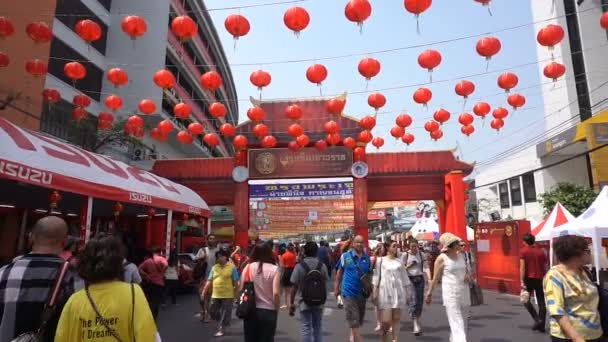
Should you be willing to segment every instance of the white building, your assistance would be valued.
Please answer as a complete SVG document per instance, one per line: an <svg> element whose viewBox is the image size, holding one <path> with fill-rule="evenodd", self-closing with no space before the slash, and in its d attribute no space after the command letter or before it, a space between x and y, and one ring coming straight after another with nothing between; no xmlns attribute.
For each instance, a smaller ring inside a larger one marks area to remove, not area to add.
<svg viewBox="0 0 608 342"><path fill-rule="evenodd" d="M608 34L599 26L599 19L604 11L608 11L608 0L531 0L531 6L536 33L548 24L559 24L566 32L565 38L552 52L537 43L540 76L544 83L547 79L543 73L544 66L553 58L566 66L566 75L555 84L548 82L543 85L544 115L544 135L539 132L492 164L483 166L475 176L475 197L479 210L479 221L490 221L492 212L503 218L541 220L545 214L537 201L538 195L547 191L558 182L571 182L587 186L593 185L597 188L607 181L605 167L600 160L605 159L606 148L587 154L587 151L605 142L608 117L608 45ZM585 134L587 122L598 122L586 129L595 133Z"/></svg>

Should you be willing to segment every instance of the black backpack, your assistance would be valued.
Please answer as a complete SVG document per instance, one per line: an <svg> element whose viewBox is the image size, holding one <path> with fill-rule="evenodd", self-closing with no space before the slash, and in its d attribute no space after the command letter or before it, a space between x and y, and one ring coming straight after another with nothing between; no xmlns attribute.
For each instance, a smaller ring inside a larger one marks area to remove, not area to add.
<svg viewBox="0 0 608 342"><path fill-rule="evenodd" d="M327 298L326 279L322 271L323 263L318 262L316 268L311 270L307 263L304 260L300 265L302 266L305 272L305 277L301 284L302 301L309 306L319 306L325 304Z"/></svg>

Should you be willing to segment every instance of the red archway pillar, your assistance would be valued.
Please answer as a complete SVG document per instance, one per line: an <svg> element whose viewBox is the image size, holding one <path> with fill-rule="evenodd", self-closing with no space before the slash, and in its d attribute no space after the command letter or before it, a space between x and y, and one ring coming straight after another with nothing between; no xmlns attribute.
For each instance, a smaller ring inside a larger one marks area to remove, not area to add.
<svg viewBox="0 0 608 342"><path fill-rule="evenodd" d="M364 239L366 247L368 244L369 233L368 226L368 210L367 206L368 198L367 179L363 178L359 179L355 178L353 186L354 186L354 232L355 236L360 234Z"/></svg>
<svg viewBox="0 0 608 342"><path fill-rule="evenodd" d="M443 200L438 200L434 202L436 203L438 222L440 234L442 234L446 232L446 210L445 201Z"/></svg>
<svg viewBox="0 0 608 342"><path fill-rule="evenodd" d="M462 171L453 171L445 176L445 231L453 233L465 241L467 236L466 231L465 202L465 184L463 180L464 176Z"/></svg>
<svg viewBox="0 0 608 342"><path fill-rule="evenodd" d="M249 241L249 237L248 233L249 227L249 189L248 182L244 181L236 184L235 188L234 211L233 209L234 221L234 240L235 244L241 246L241 248L247 248ZM247 166L247 151L237 151L235 158L235 166Z"/></svg>

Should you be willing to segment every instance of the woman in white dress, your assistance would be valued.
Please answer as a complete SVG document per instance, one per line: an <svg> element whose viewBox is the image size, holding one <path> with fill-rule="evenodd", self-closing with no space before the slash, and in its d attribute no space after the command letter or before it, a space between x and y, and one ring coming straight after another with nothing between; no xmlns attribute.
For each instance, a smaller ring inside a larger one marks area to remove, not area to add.
<svg viewBox="0 0 608 342"><path fill-rule="evenodd" d="M382 342L392 341L396 342L399 335L400 322L402 309L406 308L408 303L413 300L413 289L404 265L398 257L399 246L397 242L390 242L387 252L385 257L378 258L374 272L373 280L374 290L374 298L381 313L382 327ZM392 336L388 336L390 332Z"/></svg>
<svg viewBox="0 0 608 342"><path fill-rule="evenodd" d="M468 311L468 306L470 305L469 292L469 280L464 253L462 253L464 245L463 241L455 235L450 233L445 233L440 237L440 241L443 246L442 253L435 262L435 272L430 286L426 294L426 303L430 305L434 288L438 285L439 280L441 280L443 300L443 305L445 306L451 333L450 336L450 342L466 342Z"/></svg>

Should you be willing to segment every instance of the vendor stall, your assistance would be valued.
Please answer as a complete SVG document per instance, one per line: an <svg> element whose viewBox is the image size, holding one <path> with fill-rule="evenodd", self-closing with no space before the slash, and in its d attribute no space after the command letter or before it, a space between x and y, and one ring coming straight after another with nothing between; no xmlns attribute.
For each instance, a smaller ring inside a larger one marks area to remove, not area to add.
<svg viewBox="0 0 608 342"><path fill-rule="evenodd" d="M534 235L537 242L547 241L551 241L551 233L555 228L563 225L576 219L562 204L558 202L554 207L550 214L546 219L536 226L531 230L531 234Z"/></svg>

